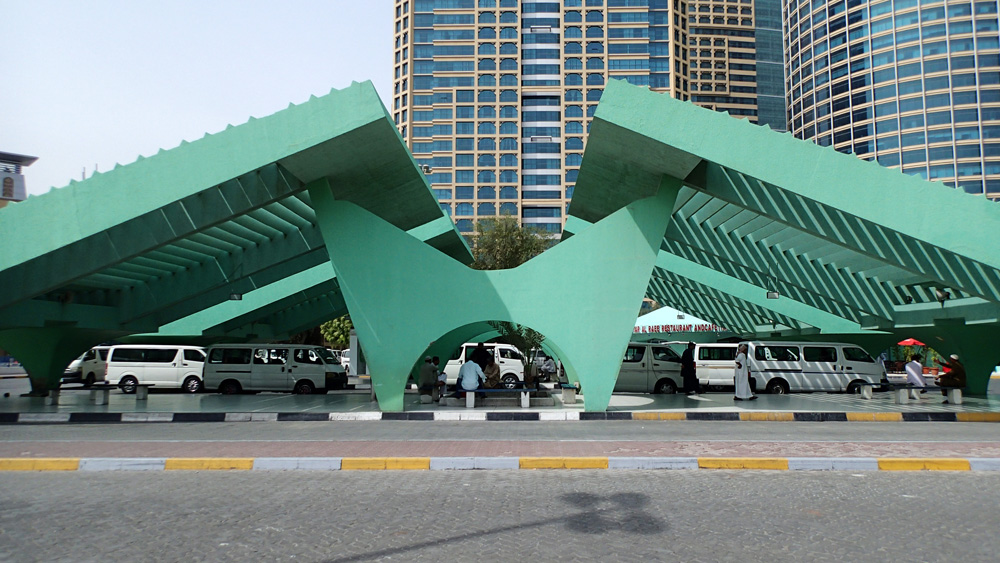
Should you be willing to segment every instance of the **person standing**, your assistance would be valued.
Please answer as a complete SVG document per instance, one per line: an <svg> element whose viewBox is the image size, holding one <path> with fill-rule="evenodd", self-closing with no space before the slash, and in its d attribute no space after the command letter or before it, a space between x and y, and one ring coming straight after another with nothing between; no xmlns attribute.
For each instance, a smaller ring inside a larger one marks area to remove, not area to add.
<svg viewBox="0 0 1000 563"><path fill-rule="evenodd" d="M734 384L735 384L735 401L750 400L754 400L758 397L752 393L751 387L749 381L749 364L747 356L748 344L740 344L738 348L738 353L735 359Z"/></svg>
<svg viewBox="0 0 1000 563"><path fill-rule="evenodd" d="M686 349L681 356L681 375L683 383L683 391L688 395L696 394L700 391L696 372L696 366L694 358L695 343L689 342Z"/></svg>
<svg viewBox="0 0 1000 563"><path fill-rule="evenodd" d="M926 387L926 381L923 376L923 367L920 361L923 357L919 354L915 354L911 357L911 361L905 365L906 378L908 384L920 387Z"/></svg>
<svg viewBox="0 0 1000 563"><path fill-rule="evenodd" d="M435 402L437 402L447 393L447 375L444 371L440 369L440 358L437 356L433 356L432 363L435 369L436 379L437 379L432 397Z"/></svg>

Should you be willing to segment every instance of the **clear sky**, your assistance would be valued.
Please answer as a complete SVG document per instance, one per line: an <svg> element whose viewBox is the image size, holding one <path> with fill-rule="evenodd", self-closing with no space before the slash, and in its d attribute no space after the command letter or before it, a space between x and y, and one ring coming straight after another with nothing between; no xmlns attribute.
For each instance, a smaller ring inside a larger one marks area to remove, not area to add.
<svg viewBox="0 0 1000 563"><path fill-rule="evenodd" d="M106 170L181 143L247 120L250 116L261 117L357 81L371 80L388 106L392 67L392 0L199 0L140 1L132 0L0 0L0 34L4 75L0 96L0 151L36 156L40 159L24 171L29 194L39 194L81 178L82 171Z"/></svg>

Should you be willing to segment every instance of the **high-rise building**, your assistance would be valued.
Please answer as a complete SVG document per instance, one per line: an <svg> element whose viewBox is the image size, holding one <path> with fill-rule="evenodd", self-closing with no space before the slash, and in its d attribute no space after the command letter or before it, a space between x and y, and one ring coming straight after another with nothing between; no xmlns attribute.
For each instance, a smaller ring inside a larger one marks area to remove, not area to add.
<svg viewBox="0 0 1000 563"><path fill-rule="evenodd" d="M782 68L772 57L782 55L775 35L777 0L694 0L396 0L395 9L393 117L419 164L430 166L429 179L443 209L453 216L461 232L473 232L475 219L511 213L524 223L555 233L560 233L579 169L590 121L608 80L619 79L688 101L692 95L706 96L702 104L756 121L767 109L769 118L763 122L784 129L784 108L775 113L774 101L784 104ZM753 9L770 15L764 35L769 34L764 65L757 63ZM710 21L700 26L698 38L688 33L698 16L689 10L691 5L706 6ZM756 75L762 65L778 73L763 88ZM718 6L725 14L721 23L711 20ZM710 44L702 58L699 42ZM758 103L757 92L770 98Z"/></svg>
<svg viewBox="0 0 1000 563"><path fill-rule="evenodd" d="M22 173L23 167L29 166L36 161L36 157L4 152L0 152L0 208L4 207L11 202L23 201L27 196L24 177Z"/></svg>
<svg viewBox="0 0 1000 563"><path fill-rule="evenodd" d="M927 179L945 182L967 192L1000 199L1000 37L997 0L785 0L783 10L789 129L795 136L878 162Z"/></svg>

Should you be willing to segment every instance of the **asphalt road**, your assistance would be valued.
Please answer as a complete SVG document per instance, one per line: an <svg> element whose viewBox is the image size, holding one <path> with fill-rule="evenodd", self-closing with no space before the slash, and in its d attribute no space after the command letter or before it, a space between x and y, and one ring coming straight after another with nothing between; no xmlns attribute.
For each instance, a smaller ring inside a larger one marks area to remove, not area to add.
<svg viewBox="0 0 1000 563"><path fill-rule="evenodd" d="M996 561L1000 523L1000 476L977 473L901 473L674 471L279 472L16 473L0 474L0 560L9 561L527 561L887 561Z"/></svg>

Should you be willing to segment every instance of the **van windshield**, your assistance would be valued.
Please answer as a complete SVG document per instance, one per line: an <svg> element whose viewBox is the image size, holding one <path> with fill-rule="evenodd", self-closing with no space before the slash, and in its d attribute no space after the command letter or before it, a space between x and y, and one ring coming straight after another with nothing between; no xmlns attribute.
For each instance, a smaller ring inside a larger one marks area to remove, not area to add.
<svg viewBox="0 0 1000 563"><path fill-rule="evenodd" d="M324 361L329 364L334 364L338 363L337 359L334 356L330 351L325 348L316 348L315 350Z"/></svg>

